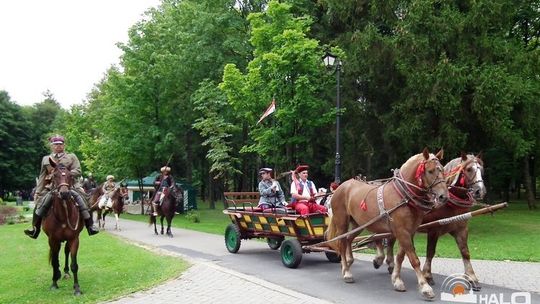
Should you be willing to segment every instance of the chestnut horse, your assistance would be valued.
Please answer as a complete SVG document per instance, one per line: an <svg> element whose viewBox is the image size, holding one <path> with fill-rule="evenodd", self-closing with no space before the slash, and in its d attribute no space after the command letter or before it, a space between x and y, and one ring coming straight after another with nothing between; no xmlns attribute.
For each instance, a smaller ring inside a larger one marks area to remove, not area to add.
<svg viewBox="0 0 540 304"><path fill-rule="evenodd" d="M128 191L127 186L120 182L120 186L113 190L111 197L112 204L111 208L104 206L103 208L99 208L98 204L100 198L104 193L103 189L101 185L92 192L90 198L90 212L97 210L97 215L98 225L101 229L105 229L105 219L107 214L111 212L114 213L115 218L116 222L115 227L116 230L120 230L119 221L119 217L123 212L125 201L128 197Z"/></svg>
<svg viewBox="0 0 540 304"><path fill-rule="evenodd" d="M74 181L69 170L56 164L53 159L49 158L49 162L53 168L52 175L52 187L51 191L52 197L52 203L48 213L43 220L42 228L48 237L49 249L49 258L53 269L53 273L51 289L59 289L57 282L61 278L61 273L59 267L59 252L61 247L61 243L65 241L66 264L64 269L65 273L64 277L69 278L69 272L67 266L69 253L71 260L70 268L73 274L74 282L73 286L75 295L82 294L78 281L78 271L77 254L79 246L79 235L84 226L83 220L75 201L72 188Z"/></svg>
<svg viewBox="0 0 540 304"><path fill-rule="evenodd" d="M486 189L482 179L483 167L483 162L480 154L476 156L469 154L462 153L460 157L454 159L445 165L444 170L445 170L446 182L449 188L449 198L447 203L431 211L424 216L423 223L427 223L445 218L454 216L469 212L476 200L482 200L486 193ZM465 277L471 284L474 290L480 290L479 281L475 274L470 261L470 255L468 247L468 220L449 223L445 225L417 231L427 233L427 241L426 260L423 267L423 272L426 279L430 285L434 285L433 276L431 270L431 265L435 252L438 239L444 234L449 233L453 236L460 251L464 265ZM377 255L373 262L375 268L379 268L384 258L384 253L382 247L382 243L376 241L377 251ZM392 272L393 262L393 244L394 240L389 240L387 251L387 257L386 261L389 266L389 271Z"/></svg>
<svg viewBox="0 0 540 304"><path fill-rule="evenodd" d="M164 227L163 222L165 218L167 222L167 228L166 233L168 237L173 237L171 230L171 226L172 220L176 212L176 208L177 204L183 202L183 191L180 187L171 186L163 190L165 195L161 204L157 206L157 212L160 217L161 229L161 234L164 235ZM150 224L154 226L154 230L156 235L158 235L156 217L151 212L150 217Z"/></svg>
<svg viewBox="0 0 540 304"><path fill-rule="evenodd" d="M340 255L342 274L345 282L354 282L350 269L354 259L352 252L352 241L364 228L376 233L391 232L399 242L400 246L397 258L397 264L392 275L392 280L395 290L404 291L405 287L400 277L401 265L406 253L415 271L421 294L428 299L433 299L435 295L420 269L420 263L413 245L413 237L425 213L441 202L445 201L448 196L448 190L444 179L443 168L439 160L444 155L442 150L433 156L425 147L422 153L410 157L399 169L394 171L394 177L381 184L372 184L361 180L351 179L339 186L332 197L332 217L327 233L329 246ZM349 224L354 228L354 233L349 233Z"/></svg>

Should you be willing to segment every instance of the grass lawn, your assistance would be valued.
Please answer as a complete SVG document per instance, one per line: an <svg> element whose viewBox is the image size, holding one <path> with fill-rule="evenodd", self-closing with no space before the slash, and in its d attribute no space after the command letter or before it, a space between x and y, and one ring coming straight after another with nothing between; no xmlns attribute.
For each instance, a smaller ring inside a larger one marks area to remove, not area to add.
<svg viewBox="0 0 540 304"><path fill-rule="evenodd" d="M528 211L526 202L520 201L510 201L508 207L500 210L491 215L488 214L475 217L469 220L469 248L472 259L499 260L525 261L532 262L540 262L540 239L538 236L540 233L540 210ZM438 242L436 256L457 258L461 256L454 240L450 235L445 235ZM420 254L425 255L426 241L426 235L418 234L415 238L415 246Z"/></svg>
<svg viewBox="0 0 540 304"><path fill-rule="evenodd" d="M79 297L73 296L73 279L59 280L60 289L55 291L48 290L51 284L52 272L48 259L48 244L46 236L43 232L37 240L32 240L23 234L23 230L30 226L27 224L0 225L0 269L2 269L2 282L0 286L0 303L95 303L113 299L142 289L146 289L180 275L190 265L184 260L174 257L160 255L130 244L118 238L106 233L101 233L95 236L89 237L84 229L81 234L80 245L78 257L79 271L79 282L83 295ZM62 249L60 264L62 272L64 262Z"/></svg>
<svg viewBox="0 0 540 304"><path fill-rule="evenodd" d="M540 214L540 210L529 211L525 202L521 201L512 201L507 208L499 210L492 215L483 215L475 217L469 221L469 249L472 259L525 261L540 262ZM194 230L223 235L226 227L230 223L230 219L222 213L222 205L218 204L216 210L209 209L208 204L203 202L198 202L199 223L190 222L185 215L177 215L172 222L174 227ZM445 235L439 241L437 247L437 256L442 257L460 258L461 256L453 238L449 235ZM426 240L425 234L417 234L415 238L415 247L419 256L425 256ZM125 214L122 218L144 221L148 221L148 216Z"/></svg>

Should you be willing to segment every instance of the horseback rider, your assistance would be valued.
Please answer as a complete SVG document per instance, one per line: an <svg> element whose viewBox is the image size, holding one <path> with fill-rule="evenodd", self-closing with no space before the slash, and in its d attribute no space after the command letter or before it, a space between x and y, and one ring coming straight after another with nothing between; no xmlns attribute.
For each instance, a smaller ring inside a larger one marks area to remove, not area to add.
<svg viewBox="0 0 540 304"><path fill-rule="evenodd" d="M93 173L89 173L87 178L84 181L82 185L83 188L86 193L89 194L97 187L97 184L92 174Z"/></svg>
<svg viewBox="0 0 540 304"><path fill-rule="evenodd" d="M39 236L41 229L41 224L42 220L47 214L52 202L52 194L50 193L52 186L51 181L52 177L51 173L53 169L49 162L49 157L53 159L57 164L64 167L71 172L72 176L76 182L81 174L81 169L79 160L75 154L65 152L64 136L56 135L49 138L51 146L52 153L43 157L41 163L41 169L37 184L35 191L35 207L32 221L33 229L24 230L24 233L30 237L35 239ZM78 184L73 186L74 199L85 222L89 235L93 235L99 232L98 228L93 225L93 221L88 209L84 195L81 195L82 189Z"/></svg>
<svg viewBox="0 0 540 304"><path fill-rule="evenodd" d="M153 215L157 217L157 206L162 204L164 198L168 193L170 187L175 187L174 179L170 173L171 168L167 166L161 167L161 174L156 177L154 183L154 187L156 191L152 203Z"/></svg>
<svg viewBox="0 0 540 304"><path fill-rule="evenodd" d="M106 178L106 182L103 184L102 189L104 194L101 197L97 206L101 209L105 207L110 208L112 207L112 197L116 188L116 184L114 180L114 176L109 174Z"/></svg>

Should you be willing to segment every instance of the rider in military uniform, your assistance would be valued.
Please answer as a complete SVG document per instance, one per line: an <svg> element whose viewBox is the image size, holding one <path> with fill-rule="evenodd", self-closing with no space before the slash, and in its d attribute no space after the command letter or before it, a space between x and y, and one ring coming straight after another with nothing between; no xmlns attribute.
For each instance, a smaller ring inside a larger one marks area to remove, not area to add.
<svg viewBox="0 0 540 304"><path fill-rule="evenodd" d="M89 173L87 178L84 181L82 185L83 188L86 194L91 194L93 190L97 187L97 184L92 174L93 173Z"/></svg>
<svg viewBox="0 0 540 304"><path fill-rule="evenodd" d="M33 228L24 230L25 234L34 239L38 237L40 233L42 218L46 216L51 205L52 200L51 187L51 173L53 170L49 162L49 157L53 159L58 165L63 166L70 171L76 182L81 174L80 162L75 154L65 152L64 137L56 135L48 139L52 149L52 153L43 157L41 163L41 169L37 184L35 191L35 196L34 200L36 204L34 211L32 220ZM89 235L93 235L99 232L97 228L93 225L93 221L88 211L87 204L81 194L73 196L76 201L80 212L85 222ZM75 193L82 192L82 188L78 185L74 185L73 189Z"/></svg>

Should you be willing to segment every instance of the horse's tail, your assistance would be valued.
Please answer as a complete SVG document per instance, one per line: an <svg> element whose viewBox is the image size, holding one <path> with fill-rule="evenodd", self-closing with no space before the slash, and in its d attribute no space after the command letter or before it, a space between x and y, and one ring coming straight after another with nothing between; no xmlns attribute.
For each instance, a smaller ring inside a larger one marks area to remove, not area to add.
<svg viewBox="0 0 540 304"><path fill-rule="evenodd" d="M332 212L329 212L330 222L327 229L326 234L326 240L330 240L346 232L347 231L342 231L344 224L347 228L349 224L349 217L346 211L345 205L346 191L347 185L342 185L332 194L332 200L331 204ZM333 241L327 244L328 246L337 251L338 251L340 244L343 240L339 239L340 240Z"/></svg>
<svg viewBox="0 0 540 304"><path fill-rule="evenodd" d="M330 218L330 224L329 224L326 232L325 237L326 240L330 240L336 237L337 236L336 231L337 233L337 228L336 223L333 217L331 215ZM338 241L334 241L327 244L332 249L337 251L338 247Z"/></svg>

